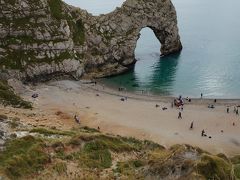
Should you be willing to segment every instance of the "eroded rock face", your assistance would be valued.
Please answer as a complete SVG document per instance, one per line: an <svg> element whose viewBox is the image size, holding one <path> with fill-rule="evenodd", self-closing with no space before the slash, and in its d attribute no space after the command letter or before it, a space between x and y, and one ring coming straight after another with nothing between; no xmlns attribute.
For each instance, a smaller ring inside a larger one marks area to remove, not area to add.
<svg viewBox="0 0 240 180"><path fill-rule="evenodd" d="M31 0L0 0L0 68L2 77L14 77L25 80L44 79L57 75L68 75L77 79L83 76L96 77L102 77L121 73L131 68L135 63L134 52L141 28L147 27L151 28L154 32L157 38L161 43L161 51L162 55L167 55L172 53L179 52L182 48L178 32L176 12L170 0L127 0L122 6L111 13L105 15L93 16L84 10L67 5L59 0L41 0L37 1Z"/></svg>

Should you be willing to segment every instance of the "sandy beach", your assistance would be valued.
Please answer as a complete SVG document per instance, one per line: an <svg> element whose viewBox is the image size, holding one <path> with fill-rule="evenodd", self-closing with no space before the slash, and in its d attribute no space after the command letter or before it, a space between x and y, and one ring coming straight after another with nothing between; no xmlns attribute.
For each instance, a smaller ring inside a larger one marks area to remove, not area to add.
<svg viewBox="0 0 240 180"><path fill-rule="evenodd" d="M185 104L182 113L182 119L177 118L180 110L175 107L171 108L172 97L167 97L145 96L126 92L119 92L115 90L107 88L101 85L85 84L78 82L65 80L65 81L48 82L47 84L41 84L28 89L23 90L19 92L25 99L30 100L34 103L34 112L42 114L43 118L37 119L32 118L32 122L37 121L38 125L42 124L59 127L64 129L79 126L74 121L73 117L76 113L80 117L81 125L97 128L99 126L102 132L126 136L131 136L139 138L152 140L168 147L174 144L188 144L199 147L212 153L224 153L228 155L235 155L240 153L240 117L233 112L233 105L240 104L240 100L221 100L216 102L214 110L207 108L208 104L213 104L213 100L207 100L193 99L191 103ZM35 99L30 98L33 93L38 93L39 97ZM200 132L204 129L208 137L202 137ZM230 114L226 113L226 106L230 106ZM128 97L126 101L121 101L121 97ZM190 125L193 120L193 129L190 131ZM164 106L168 110L161 110ZM160 107L155 107L157 103Z"/></svg>

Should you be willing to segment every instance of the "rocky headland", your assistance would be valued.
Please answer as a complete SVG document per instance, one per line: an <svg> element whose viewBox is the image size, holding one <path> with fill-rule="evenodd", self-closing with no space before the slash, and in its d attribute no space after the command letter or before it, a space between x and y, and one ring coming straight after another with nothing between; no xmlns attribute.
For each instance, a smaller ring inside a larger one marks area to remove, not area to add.
<svg viewBox="0 0 240 180"><path fill-rule="evenodd" d="M33 81L48 80L58 76L67 76L75 79L79 79L84 76L86 77L95 78L119 74L129 70L136 63L134 52L141 28L148 27L152 29L161 44L161 54L166 55L180 51L182 48L178 32L176 11L170 0L127 0L121 7L106 15L94 16L90 14L86 11L66 4L60 0L41 0L37 1L29 0L0 0L0 78L5 79L12 77L25 81Z"/></svg>

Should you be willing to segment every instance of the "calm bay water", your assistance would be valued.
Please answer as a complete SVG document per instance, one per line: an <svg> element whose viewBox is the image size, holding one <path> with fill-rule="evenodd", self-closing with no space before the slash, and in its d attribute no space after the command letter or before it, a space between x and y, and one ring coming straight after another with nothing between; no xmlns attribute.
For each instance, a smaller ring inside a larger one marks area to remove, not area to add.
<svg viewBox="0 0 240 180"><path fill-rule="evenodd" d="M150 29L146 28L141 31L141 36L137 43L136 54L137 62L134 70L126 74L105 79L105 83L116 87L123 86L132 91L146 90L153 94L176 96L180 94L185 96L198 97L202 91L205 97L214 98L240 98L240 10L240 0L231 0L227 1L221 0L172 0L177 11L180 34L183 45L183 51L178 55L174 55L163 58L160 58L160 44ZM121 6L123 1L119 0L103 0L105 1L93 0L86 1L82 0L64 0L68 3L83 8L96 15L102 13L107 13L115 9L116 6Z"/></svg>

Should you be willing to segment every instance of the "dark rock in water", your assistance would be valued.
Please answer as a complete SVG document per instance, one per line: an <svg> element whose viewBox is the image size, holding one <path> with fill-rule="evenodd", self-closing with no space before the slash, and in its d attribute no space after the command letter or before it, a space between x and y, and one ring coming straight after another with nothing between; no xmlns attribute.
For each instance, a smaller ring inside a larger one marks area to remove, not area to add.
<svg viewBox="0 0 240 180"><path fill-rule="evenodd" d="M0 0L0 15L1 19L0 34L0 50L1 66L5 69L0 73L0 77L8 78L13 77L26 81L30 81L34 82L39 81L50 80L58 76L79 79L84 75L91 77L101 77L119 74L133 68L136 61L135 54L135 48L141 29L148 27L152 29L156 37L161 43L161 55L167 55L181 51L182 47L177 25L177 17L175 9L170 0L126 0L121 7L112 12L105 15L94 16L86 11L66 4L61 1L46 0L36 1L30 0L18 1ZM21 63L16 60L21 58Z"/></svg>

